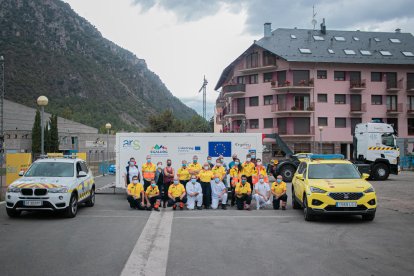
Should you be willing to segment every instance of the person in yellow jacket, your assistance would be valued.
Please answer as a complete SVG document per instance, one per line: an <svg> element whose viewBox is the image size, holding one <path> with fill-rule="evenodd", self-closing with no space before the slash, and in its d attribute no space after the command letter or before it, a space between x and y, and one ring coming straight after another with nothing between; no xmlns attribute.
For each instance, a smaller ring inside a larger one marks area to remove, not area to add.
<svg viewBox="0 0 414 276"><path fill-rule="evenodd" d="M185 160L183 160L182 162L181 169L180 167L177 171L177 175L181 184L185 185L190 181L191 175L188 169L187 165L187 161Z"/></svg>
<svg viewBox="0 0 414 276"><path fill-rule="evenodd" d="M252 177L256 172L255 164L251 161L251 157L249 153L246 157L246 161L242 164L242 175L245 175L247 179L247 182L250 183L251 187L249 188L253 189L253 184Z"/></svg>
<svg viewBox="0 0 414 276"><path fill-rule="evenodd" d="M143 186L142 185L138 180L138 176L134 175L132 178L132 182L127 186L127 199L129 203L131 208L134 209L144 210L145 208L144 199L145 199Z"/></svg>
<svg viewBox="0 0 414 276"><path fill-rule="evenodd" d="M251 194L252 192L250 183L247 182L247 178L245 175L241 175L241 182L237 184L235 189L236 199L237 208L238 210L242 210L247 209L245 210L250 210L251 198Z"/></svg>
<svg viewBox="0 0 414 276"><path fill-rule="evenodd" d="M182 211L185 203L187 202L186 191L185 187L180 183L179 182L178 177L174 177L173 183L169 188L168 193L169 199L168 203L168 207L173 207L173 210L177 210L176 209L178 203L180 208Z"/></svg>
<svg viewBox="0 0 414 276"><path fill-rule="evenodd" d="M241 177L242 167L239 159L237 158L234 159L234 164L230 170L229 174L230 174L231 194L231 206L234 206L235 204L235 185L241 181Z"/></svg>
<svg viewBox="0 0 414 276"><path fill-rule="evenodd" d="M198 177L200 181L199 182L202 188L203 198L203 204L205 207L205 209L210 209L211 201L211 181L214 177L214 174L210 168L209 164L207 162L203 164L203 169L199 172Z"/></svg>
<svg viewBox="0 0 414 276"><path fill-rule="evenodd" d="M224 181L223 180L226 175L226 171L224 167L223 166L221 159L217 159L216 161L216 165L214 167L213 165L212 171L214 175L218 175L220 179L220 181Z"/></svg>
<svg viewBox="0 0 414 276"><path fill-rule="evenodd" d="M287 198L286 189L287 191L286 184L281 175L277 175L276 182L273 183L271 188L271 192L273 195L273 208L278 211L280 204L280 200L282 203L282 210L286 210Z"/></svg>
<svg viewBox="0 0 414 276"><path fill-rule="evenodd" d="M188 165L188 169L191 175L198 175L202 168L201 164L199 163L198 162L198 157L199 156L195 155L193 157L193 162L189 164Z"/></svg>
<svg viewBox="0 0 414 276"><path fill-rule="evenodd" d="M157 166L153 163L151 161L151 156L149 155L147 155L146 160L146 164L145 162L142 166L142 174L144 181L144 187L145 191L151 183L152 178L153 179L155 179L156 169L157 171Z"/></svg>
<svg viewBox="0 0 414 276"><path fill-rule="evenodd" d="M258 183L260 176L263 176L263 180L264 179L266 183L268 180L266 168L265 165L264 167L260 158L259 158L257 159L256 160L256 165L254 173L252 179L254 185Z"/></svg>
<svg viewBox="0 0 414 276"><path fill-rule="evenodd" d="M160 202L160 192L158 187L154 179L152 180L151 181L151 185L146 189L145 194L147 205L147 210L150 211L151 211L153 207L155 211L161 211L159 210Z"/></svg>

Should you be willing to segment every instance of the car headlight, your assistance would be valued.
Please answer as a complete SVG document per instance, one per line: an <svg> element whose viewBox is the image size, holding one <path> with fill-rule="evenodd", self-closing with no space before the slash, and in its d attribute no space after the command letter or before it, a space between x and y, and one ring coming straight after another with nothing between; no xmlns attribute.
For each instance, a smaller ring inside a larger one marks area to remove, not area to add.
<svg viewBox="0 0 414 276"><path fill-rule="evenodd" d="M60 187L58 188L49 188L48 191L50 193L67 193L68 189L65 187Z"/></svg>
<svg viewBox="0 0 414 276"><path fill-rule="evenodd" d="M371 187L365 190L364 193L372 193L376 191L374 189L371 185Z"/></svg>
<svg viewBox="0 0 414 276"><path fill-rule="evenodd" d="M311 193L325 193L328 192L324 190L316 187L312 187L311 185L310 189Z"/></svg>
<svg viewBox="0 0 414 276"><path fill-rule="evenodd" d="M21 189L16 187L10 186L7 188L7 192L12 193L20 193Z"/></svg>

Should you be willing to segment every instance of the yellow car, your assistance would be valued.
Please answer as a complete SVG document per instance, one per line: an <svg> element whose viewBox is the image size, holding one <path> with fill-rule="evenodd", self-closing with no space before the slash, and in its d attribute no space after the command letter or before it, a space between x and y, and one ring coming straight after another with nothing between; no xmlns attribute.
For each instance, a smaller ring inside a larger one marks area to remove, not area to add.
<svg viewBox="0 0 414 276"><path fill-rule="evenodd" d="M308 159L301 162L293 178L292 185L292 203L294 209L303 208L305 220L310 221L314 219L317 215L332 214L362 215L362 220L372 221L375 217L377 202L376 194L374 189L370 183L365 180L370 176L366 174L361 175L356 167L350 161L344 160L344 156L339 154L332 154L328 155L320 154L319 155L313 154Z"/></svg>

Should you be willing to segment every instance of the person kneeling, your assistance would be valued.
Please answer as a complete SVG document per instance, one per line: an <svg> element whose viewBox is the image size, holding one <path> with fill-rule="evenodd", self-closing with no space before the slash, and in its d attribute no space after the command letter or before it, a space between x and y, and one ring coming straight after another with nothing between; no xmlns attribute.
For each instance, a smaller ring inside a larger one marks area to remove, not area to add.
<svg viewBox="0 0 414 276"><path fill-rule="evenodd" d="M155 211L161 211L159 210L160 202L160 192L158 187L156 184L154 179L152 179L151 182L150 186L147 188L145 193L147 205L147 210L150 211L151 211L153 207Z"/></svg>
<svg viewBox="0 0 414 276"><path fill-rule="evenodd" d="M235 189L236 199L237 209L240 210L247 209L245 210L250 210L251 196L251 186L249 182L247 182L247 177L243 174L241 178L241 183L237 184Z"/></svg>
<svg viewBox="0 0 414 276"><path fill-rule="evenodd" d="M280 201L282 201L282 210L286 210L287 197L286 190L286 183L282 180L282 176L278 175L276 180L277 181L272 184L271 191L273 195L273 209L278 210L280 205Z"/></svg>
<svg viewBox="0 0 414 276"><path fill-rule="evenodd" d="M132 181L127 187L127 199L129 203L131 208L134 209L144 210L145 208L144 200L145 198L144 193L144 189L142 185L138 180L138 176L133 176Z"/></svg>
<svg viewBox="0 0 414 276"><path fill-rule="evenodd" d="M174 177L173 185L170 185L168 192L169 201L168 202L168 207L173 207L173 210L177 210L176 209L178 203L180 208L182 211L184 207L184 205L187 201L186 194L184 186L180 183L177 177Z"/></svg>
<svg viewBox="0 0 414 276"><path fill-rule="evenodd" d="M187 200L187 208L190 210L194 210L195 204L196 201L197 203L197 209L200 210L202 209L203 197L202 188L199 182L197 182L197 177L193 174L190 181L186 184Z"/></svg>
<svg viewBox="0 0 414 276"><path fill-rule="evenodd" d="M256 202L257 210L264 207L267 203L270 197L270 189L269 184L264 181L264 177L263 175L259 175L259 181L255 186L255 193L253 196Z"/></svg>
<svg viewBox="0 0 414 276"><path fill-rule="evenodd" d="M220 175L216 174L213 181L211 181L212 199L212 206L211 204L212 209L217 209L220 201L221 203L221 208L225 210L228 208L226 207L227 201L227 196L228 198L227 190L224 184L220 179Z"/></svg>

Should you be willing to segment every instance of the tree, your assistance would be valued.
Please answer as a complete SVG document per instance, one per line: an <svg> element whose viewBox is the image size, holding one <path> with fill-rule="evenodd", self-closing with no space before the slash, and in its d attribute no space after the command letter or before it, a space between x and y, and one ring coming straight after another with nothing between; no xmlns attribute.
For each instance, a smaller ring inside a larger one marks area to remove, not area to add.
<svg viewBox="0 0 414 276"><path fill-rule="evenodd" d="M59 145L58 126L58 117L56 114L52 114L50 121L50 151L53 152L58 152L59 150Z"/></svg>
<svg viewBox="0 0 414 276"><path fill-rule="evenodd" d="M158 115L151 115L149 118L149 126L144 130L147 132L212 132L212 128L210 127L210 123L205 120L200 116L196 115L187 120L180 120L174 117L172 110L167 110L162 113Z"/></svg>
<svg viewBox="0 0 414 276"><path fill-rule="evenodd" d="M38 109L36 112L35 119L32 130L32 153L40 153L41 151L41 123L40 112Z"/></svg>

